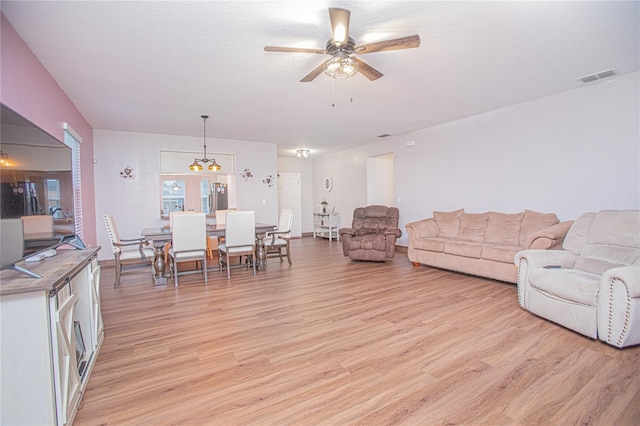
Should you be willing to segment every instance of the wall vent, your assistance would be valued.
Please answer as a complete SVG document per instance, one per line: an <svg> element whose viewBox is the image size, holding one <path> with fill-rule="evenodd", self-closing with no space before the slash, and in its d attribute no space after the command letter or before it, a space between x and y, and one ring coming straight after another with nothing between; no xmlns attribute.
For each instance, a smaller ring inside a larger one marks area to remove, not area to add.
<svg viewBox="0 0 640 426"><path fill-rule="evenodd" d="M602 71L597 73L581 77L581 78L577 79L583 82L583 83L587 83L601 79L605 79L616 75L616 70L614 69L610 69L608 70Z"/></svg>

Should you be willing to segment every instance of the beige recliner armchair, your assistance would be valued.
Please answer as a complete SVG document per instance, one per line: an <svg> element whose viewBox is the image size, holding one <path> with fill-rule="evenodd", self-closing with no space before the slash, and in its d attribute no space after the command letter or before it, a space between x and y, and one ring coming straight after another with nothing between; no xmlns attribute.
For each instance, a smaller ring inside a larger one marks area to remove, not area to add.
<svg viewBox="0 0 640 426"><path fill-rule="evenodd" d="M562 250L527 250L516 253L515 263L518 268L518 297L520 306L535 314L592 338L597 338L613 346L622 347L640 344L640 210L606 210L598 213L585 213L574 222L563 243Z"/></svg>
<svg viewBox="0 0 640 426"><path fill-rule="evenodd" d="M402 231L398 228L399 210L394 207L388 207L380 205L372 205L356 208L353 215L352 228L340 228L339 232L343 248L343 254L354 260L371 261L385 261L394 257L396 239L402 235Z"/></svg>

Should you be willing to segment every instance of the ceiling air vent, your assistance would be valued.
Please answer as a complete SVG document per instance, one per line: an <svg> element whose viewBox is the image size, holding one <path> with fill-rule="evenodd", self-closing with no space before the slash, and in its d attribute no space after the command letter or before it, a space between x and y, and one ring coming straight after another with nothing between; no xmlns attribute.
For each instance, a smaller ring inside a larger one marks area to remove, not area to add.
<svg viewBox="0 0 640 426"><path fill-rule="evenodd" d="M587 83L601 79L605 79L616 75L615 69L610 69L608 70L603 71L590 75L584 76L578 79L584 83Z"/></svg>

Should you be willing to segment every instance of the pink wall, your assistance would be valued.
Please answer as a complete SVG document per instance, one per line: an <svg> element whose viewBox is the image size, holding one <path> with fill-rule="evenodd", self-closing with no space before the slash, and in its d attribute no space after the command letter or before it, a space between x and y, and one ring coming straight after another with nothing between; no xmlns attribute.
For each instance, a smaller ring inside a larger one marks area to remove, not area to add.
<svg viewBox="0 0 640 426"><path fill-rule="evenodd" d="M64 92L3 15L1 15L0 32L0 102L10 108L61 141L64 137L63 122L67 122L82 138L81 153L82 202L84 235L85 242L90 245L96 245L96 224L93 155L93 129Z"/></svg>

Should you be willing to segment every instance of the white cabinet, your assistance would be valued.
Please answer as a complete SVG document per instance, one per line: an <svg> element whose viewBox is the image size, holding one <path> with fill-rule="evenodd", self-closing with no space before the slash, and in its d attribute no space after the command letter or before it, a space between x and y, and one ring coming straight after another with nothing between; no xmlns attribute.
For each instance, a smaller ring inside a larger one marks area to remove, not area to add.
<svg viewBox="0 0 640 426"><path fill-rule="evenodd" d="M75 416L104 336L104 331L100 306L100 268L97 262L98 248L83 250L59 250L58 255L42 261L31 269L45 277L41 279L30 278L8 270L2 271L2 286L0 290L0 323L2 339L0 398L0 424L33 424L62 425L71 424Z"/></svg>
<svg viewBox="0 0 640 426"><path fill-rule="evenodd" d="M339 227L340 217L338 212L334 212L332 213L314 213L314 228L313 237L315 238L318 236L326 238L330 240L335 239L339 241Z"/></svg>

